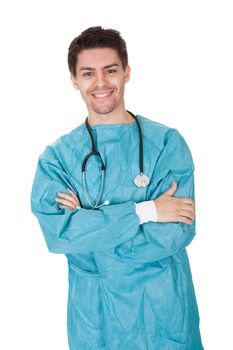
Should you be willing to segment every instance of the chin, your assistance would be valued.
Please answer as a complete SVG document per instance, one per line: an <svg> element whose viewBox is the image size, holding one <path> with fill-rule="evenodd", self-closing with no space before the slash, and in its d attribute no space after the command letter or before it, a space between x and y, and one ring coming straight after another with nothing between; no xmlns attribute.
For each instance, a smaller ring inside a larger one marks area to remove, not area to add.
<svg viewBox="0 0 233 350"><path fill-rule="evenodd" d="M102 115L108 114L112 112L115 108L117 106L113 105L115 106L108 106L100 108L93 107L92 110L96 113Z"/></svg>

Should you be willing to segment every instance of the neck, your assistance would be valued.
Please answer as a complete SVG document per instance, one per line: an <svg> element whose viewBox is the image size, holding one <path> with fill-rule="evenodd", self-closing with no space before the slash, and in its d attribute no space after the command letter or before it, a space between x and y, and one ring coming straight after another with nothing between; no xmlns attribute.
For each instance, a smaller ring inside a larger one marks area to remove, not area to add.
<svg viewBox="0 0 233 350"><path fill-rule="evenodd" d="M92 111L91 110L88 117L88 121L90 125L101 124L129 124L135 121L135 120L124 108L122 109L116 109L113 111L109 113L105 114L99 114Z"/></svg>

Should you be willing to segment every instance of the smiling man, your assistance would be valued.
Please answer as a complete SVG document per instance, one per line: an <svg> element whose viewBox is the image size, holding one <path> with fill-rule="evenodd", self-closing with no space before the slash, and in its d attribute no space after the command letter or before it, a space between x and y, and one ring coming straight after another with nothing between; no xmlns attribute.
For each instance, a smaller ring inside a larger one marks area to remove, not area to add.
<svg viewBox="0 0 233 350"><path fill-rule="evenodd" d="M120 61L120 59L116 51L110 48L101 49L97 48L98 49L85 50L80 52L77 67L77 71L76 76L72 75L71 78L75 87L80 90L80 92L87 106L88 111L91 119L96 115L101 115L101 119L96 121L96 122L105 120L106 122L110 117L110 113L114 112L115 115L121 115L122 111L124 96L124 85L129 79L130 70L128 65L124 70ZM125 121L123 117L121 121L119 118L114 121L119 122ZM92 124L95 124L95 119L88 121ZM110 64L105 64L105 62L114 62Z"/></svg>
<svg viewBox="0 0 233 350"><path fill-rule="evenodd" d="M111 48L94 48L80 51L77 65L74 72L72 72L71 79L75 88L80 90L81 95L87 106L89 119L89 124L106 123L123 123L133 121L135 120L125 111L124 100L124 93L125 83L130 79L130 69L129 65L124 67L116 50Z"/></svg>
<svg viewBox="0 0 233 350"><path fill-rule="evenodd" d="M192 156L187 144L178 130L167 126L125 109L124 94L125 84L130 80L130 70L125 42L117 30L92 27L84 31L70 43L68 55L68 63L73 85L80 93L87 107L88 115L84 122L69 133L62 136L46 148L39 158L31 194L31 209L38 219L50 252L66 254L69 268L69 287L67 323L70 350L88 350L92 349L111 350L203 350L199 328L199 316L186 247L195 236L194 167Z"/></svg>

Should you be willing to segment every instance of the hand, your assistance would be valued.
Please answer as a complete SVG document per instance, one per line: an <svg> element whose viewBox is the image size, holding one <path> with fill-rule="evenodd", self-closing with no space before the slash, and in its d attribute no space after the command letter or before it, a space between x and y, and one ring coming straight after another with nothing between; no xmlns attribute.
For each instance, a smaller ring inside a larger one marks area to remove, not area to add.
<svg viewBox="0 0 233 350"><path fill-rule="evenodd" d="M74 192L68 188L67 189L70 193L70 195L67 194L62 192L59 192L56 194L60 197L55 197L55 201L61 203L63 204L59 205L59 208L65 208L71 210L75 209L78 205L81 209L81 206L80 202L78 198ZM63 199L61 199L62 197Z"/></svg>
<svg viewBox="0 0 233 350"><path fill-rule="evenodd" d="M158 222L181 222L191 224L194 219L195 215L195 205L194 201L190 198L185 198L171 197L176 192L177 188L177 183L175 180L169 190L164 193L154 201L156 205L157 213L157 218Z"/></svg>

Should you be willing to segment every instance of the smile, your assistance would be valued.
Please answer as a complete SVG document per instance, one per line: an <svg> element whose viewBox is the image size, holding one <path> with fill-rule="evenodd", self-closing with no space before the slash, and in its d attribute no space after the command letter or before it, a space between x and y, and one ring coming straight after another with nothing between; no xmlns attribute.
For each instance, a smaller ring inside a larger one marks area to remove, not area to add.
<svg viewBox="0 0 233 350"><path fill-rule="evenodd" d="M108 97L112 94L113 90L104 92L99 93L95 93L91 95L98 99L100 99Z"/></svg>

